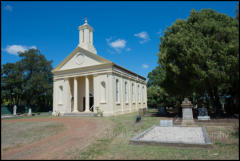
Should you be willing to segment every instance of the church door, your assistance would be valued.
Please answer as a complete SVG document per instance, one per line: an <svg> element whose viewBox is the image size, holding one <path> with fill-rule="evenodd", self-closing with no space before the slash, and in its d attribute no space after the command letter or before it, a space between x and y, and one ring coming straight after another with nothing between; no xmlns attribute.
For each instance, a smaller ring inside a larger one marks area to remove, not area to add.
<svg viewBox="0 0 240 161"><path fill-rule="evenodd" d="M89 108L91 108L94 104L94 98L92 94L90 92L89 97ZM83 111L85 111L85 97L83 97ZM93 108L92 109L88 109L93 112Z"/></svg>

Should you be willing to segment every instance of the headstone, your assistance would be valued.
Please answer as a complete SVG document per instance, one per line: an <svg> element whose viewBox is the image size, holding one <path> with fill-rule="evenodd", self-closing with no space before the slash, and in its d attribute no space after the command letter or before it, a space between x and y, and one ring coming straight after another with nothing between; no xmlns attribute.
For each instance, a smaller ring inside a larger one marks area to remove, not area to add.
<svg viewBox="0 0 240 161"><path fill-rule="evenodd" d="M28 113L29 116L32 115L32 111L30 107Z"/></svg>
<svg viewBox="0 0 240 161"><path fill-rule="evenodd" d="M198 120L210 120L210 116L208 116L208 113L207 108L201 107L203 108L198 108Z"/></svg>
<svg viewBox="0 0 240 161"><path fill-rule="evenodd" d="M141 120L141 115L138 115L136 119L136 123L140 122Z"/></svg>
<svg viewBox="0 0 240 161"><path fill-rule="evenodd" d="M14 104L13 111L13 115L16 115L17 110L17 106L15 105Z"/></svg>
<svg viewBox="0 0 240 161"><path fill-rule="evenodd" d="M208 116L208 113L207 108L201 107L203 108L198 108L198 116Z"/></svg>
<svg viewBox="0 0 240 161"><path fill-rule="evenodd" d="M184 98L184 100L181 105L182 109L182 116L183 114L182 122L183 124L194 123L193 117L193 113L192 110L193 106L191 102L191 101L188 100L188 98Z"/></svg>
<svg viewBox="0 0 240 161"><path fill-rule="evenodd" d="M165 107L158 107L158 114L161 115L167 115L167 111L166 111Z"/></svg>
<svg viewBox="0 0 240 161"><path fill-rule="evenodd" d="M160 126L173 126L173 120L160 120Z"/></svg>

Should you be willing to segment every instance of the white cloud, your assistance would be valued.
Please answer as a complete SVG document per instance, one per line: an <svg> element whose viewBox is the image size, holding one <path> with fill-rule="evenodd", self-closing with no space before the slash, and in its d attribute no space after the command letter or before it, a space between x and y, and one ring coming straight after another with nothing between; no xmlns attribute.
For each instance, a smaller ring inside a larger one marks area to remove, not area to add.
<svg viewBox="0 0 240 161"><path fill-rule="evenodd" d="M150 67L146 64L142 64L142 68L146 69Z"/></svg>
<svg viewBox="0 0 240 161"><path fill-rule="evenodd" d="M140 38L141 39L140 43L142 44L150 40L150 38L147 32L143 31L144 32L141 32L133 35Z"/></svg>
<svg viewBox="0 0 240 161"><path fill-rule="evenodd" d="M13 9L13 7L9 5L7 5L3 8L6 10L11 12Z"/></svg>
<svg viewBox="0 0 240 161"><path fill-rule="evenodd" d="M10 54L17 55L18 55L18 52L23 52L30 49L37 49L37 47L35 46L29 46L15 45L8 45L4 50Z"/></svg>
<svg viewBox="0 0 240 161"><path fill-rule="evenodd" d="M110 43L110 46L114 48L125 48L126 45L126 41L121 39L119 39Z"/></svg>
<svg viewBox="0 0 240 161"><path fill-rule="evenodd" d="M109 46L110 46L116 50L118 52L120 52L122 48L123 50L126 46L126 42L127 44L126 40L121 39L117 39L117 40L111 42L112 38L112 37L108 38L106 40Z"/></svg>

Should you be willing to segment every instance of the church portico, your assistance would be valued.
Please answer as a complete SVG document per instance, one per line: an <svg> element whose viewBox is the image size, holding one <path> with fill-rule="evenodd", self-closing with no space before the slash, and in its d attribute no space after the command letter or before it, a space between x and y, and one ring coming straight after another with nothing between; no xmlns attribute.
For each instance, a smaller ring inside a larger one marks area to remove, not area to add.
<svg viewBox="0 0 240 161"><path fill-rule="evenodd" d="M146 80L145 78L118 65L98 55L93 43L93 29L85 19L85 24L79 27L79 43L76 49L68 56L52 71L54 76L53 105L53 115L60 113L61 115L72 114L96 114L96 110L97 106L103 113L103 116L108 116L134 112L141 108L147 108L147 99Z"/></svg>
<svg viewBox="0 0 240 161"><path fill-rule="evenodd" d="M68 94L67 98L68 97L70 97L68 104L68 108L70 108L66 111L73 113L86 112L93 112L94 110L94 101L93 82L93 75L87 75L83 76L78 76L66 78L67 81L68 79L69 84L69 88L67 88L65 89L70 91L66 91L66 95Z"/></svg>

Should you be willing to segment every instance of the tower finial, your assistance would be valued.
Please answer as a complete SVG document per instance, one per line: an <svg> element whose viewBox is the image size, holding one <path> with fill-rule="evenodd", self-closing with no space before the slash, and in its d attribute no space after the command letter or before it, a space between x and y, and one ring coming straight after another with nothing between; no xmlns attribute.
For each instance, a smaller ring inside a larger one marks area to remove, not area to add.
<svg viewBox="0 0 240 161"><path fill-rule="evenodd" d="M87 16L85 16L85 23L87 23Z"/></svg>

